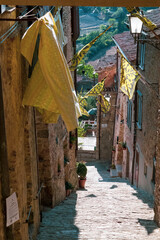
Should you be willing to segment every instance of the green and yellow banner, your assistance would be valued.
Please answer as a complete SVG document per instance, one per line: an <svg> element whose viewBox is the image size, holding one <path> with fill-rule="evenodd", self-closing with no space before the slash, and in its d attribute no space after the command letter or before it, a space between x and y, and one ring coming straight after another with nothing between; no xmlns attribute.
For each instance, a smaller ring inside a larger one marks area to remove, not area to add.
<svg viewBox="0 0 160 240"><path fill-rule="evenodd" d="M87 106L87 102L85 98L86 97L82 97L79 93L78 98L78 100L81 112L82 115L90 116L89 115L87 111L84 107Z"/></svg>
<svg viewBox="0 0 160 240"><path fill-rule="evenodd" d="M101 111L105 113L109 111L111 106L108 100L101 94L98 95L102 97L101 98L102 102L98 100L98 101L101 106Z"/></svg>
<svg viewBox="0 0 160 240"><path fill-rule="evenodd" d="M104 87L104 85L105 79L101 80L103 81L97 83L90 91L86 93L84 97L93 96L97 96L103 91Z"/></svg>
<svg viewBox="0 0 160 240"><path fill-rule="evenodd" d="M81 97L79 94L78 98L81 111L82 114L88 116L89 116L88 112L82 107L85 107L87 104L86 98L90 97L88 96L93 96L98 98L98 96L101 96L102 100L102 103L98 101L101 106L102 111L105 112L109 111L110 109L110 103L108 101L101 93L103 91L104 87L105 80L107 76L102 80L102 81L98 83L89 91L83 96L85 97Z"/></svg>
<svg viewBox="0 0 160 240"><path fill-rule="evenodd" d="M125 93L129 98L130 99L132 99L135 89L137 81L139 80L141 76L139 74L130 64L121 54L121 72L120 83L120 87L121 91Z"/></svg>
<svg viewBox="0 0 160 240"><path fill-rule="evenodd" d="M69 67L71 71L74 71L77 67L80 62L83 58L84 56L95 42L96 42L98 38L102 36L106 31L110 29L112 25L111 25L101 33L89 43L82 48L82 49L78 51L79 52L75 54L73 58L69 63L71 62L71 66Z"/></svg>

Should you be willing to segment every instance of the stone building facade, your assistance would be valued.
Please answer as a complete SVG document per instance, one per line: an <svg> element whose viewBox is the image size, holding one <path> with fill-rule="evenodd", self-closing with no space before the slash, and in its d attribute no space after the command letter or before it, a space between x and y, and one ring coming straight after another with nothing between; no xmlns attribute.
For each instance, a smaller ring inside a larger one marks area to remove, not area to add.
<svg viewBox="0 0 160 240"><path fill-rule="evenodd" d="M118 91L117 104L117 108L115 122L114 145L116 146L116 150L114 154L113 161L116 165L122 166L122 177L129 178L130 182L138 187L143 189L153 195L155 195L155 219L159 226L160 225L159 216L160 216L159 205L159 154L159 120L158 116L159 110L159 77L160 73L159 62L160 53L158 45L155 44L155 35L148 32L144 26L141 38L147 38L151 40L151 45L146 40L142 41L136 46L129 32L116 35L113 38L119 51L118 53L117 70L120 77L120 63L122 55L138 70L141 76L137 84L133 98L130 101L127 96L122 93L120 89ZM149 19L151 19L154 23L158 24L160 20L159 15L160 9L155 9L147 13ZM123 151L121 142L126 142L126 149ZM154 31L159 35L159 31L158 29Z"/></svg>
<svg viewBox="0 0 160 240"><path fill-rule="evenodd" d="M0 81L1 113L0 120L1 124L0 137L0 181L0 239L6 240L11 239L22 240L29 240L29 234L35 240L40 221L40 213L42 204L52 207L65 199L65 181L70 181L76 190L77 186L76 161L75 151L76 147L74 142L72 148L69 144L71 133L68 133L61 118L57 124L44 124L39 116L33 107L22 107L22 101L23 95L28 78L29 66L25 59L22 57L20 49L21 38L31 21L16 22L12 21L3 21L0 27L0 36L7 32L7 39L0 38ZM68 62L74 53L72 22L73 24L73 8L65 6L62 10L62 17L65 35L67 40L64 51ZM20 219L16 222L8 227L6 227L6 198L15 192L16 193L18 202L19 212ZM18 7L10 6L0 15L0 18L13 19L28 12L31 8L19 6ZM41 15L48 11L49 7L41 7L34 10L34 13ZM65 167L64 160L65 155L69 162ZM74 73L72 78L75 80ZM73 130L72 135L76 133Z"/></svg>
<svg viewBox="0 0 160 240"><path fill-rule="evenodd" d="M115 79L116 81L116 66L114 62L112 64L105 67L105 68L98 72L98 81L100 81L106 76L104 92L101 94L106 95L107 95L109 99L111 107L109 111L107 112L103 112L100 104L98 104L97 119L96 143L96 151L97 155L96 158L104 161L111 164L112 160L112 151L113 133L114 127L115 111L115 107L117 95L117 85Z"/></svg>
<svg viewBox="0 0 160 240"><path fill-rule="evenodd" d="M142 188L152 194L154 193L153 174L153 163L155 155L156 143L157 117L157 112L158 106L157 95L154 89L143 83L145 81L152 83L156 83L158 79L158 75L154 76L150 71L152 68L150 64L154 64L149 61L154 53L155 58L158 57L159 52L148 44L146 44L145 59L145 69L142 73L140 72L144 79L138 81L135 95L130 101L126 95L124 95L121 91L118 95L117 102L117 110L115 122L115 129L114 146L116 146L116 150L114 158L115 163L122 166L122 176L129 178L132 183L141 188ZM119 49L135 67L136 51L135 47L134 42L130 43L129 46L131 50L129 52L127 49L127 44L123 45L125 42L129 42L132 37L127 32L114 36L115 41L119 47ZM121 54L119 54L119 66L118 71L120 77L120 68ZM122 147L122 142L126 143L127 147L124 151ZM139 125L139 115L141 115L141 125ZM142 104L141 109L139 109L140 99ZM154 101L154 106L152 105L152 101ZM156 74L159 74L157 70Z"/></svg>

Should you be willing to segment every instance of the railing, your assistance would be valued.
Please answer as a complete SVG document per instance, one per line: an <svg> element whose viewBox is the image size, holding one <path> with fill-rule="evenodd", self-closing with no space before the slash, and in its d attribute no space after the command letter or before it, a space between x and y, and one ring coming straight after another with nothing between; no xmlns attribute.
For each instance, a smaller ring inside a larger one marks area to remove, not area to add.
<svg viewBox="0 0 160 240"><path fill-rule="evenodd" d="M31 214L32 206L31 205L29 211L26 221L27 224L29 221L29 219Z"/></svg>
<svg viewBox="0 0 160 240"><path fill-rule="evenodd" d="M93 128L97 127L97 122L93 120L82 120L80 124L80 128L81 126L83 128L86 124L91 125L92 129Z"/></svg>

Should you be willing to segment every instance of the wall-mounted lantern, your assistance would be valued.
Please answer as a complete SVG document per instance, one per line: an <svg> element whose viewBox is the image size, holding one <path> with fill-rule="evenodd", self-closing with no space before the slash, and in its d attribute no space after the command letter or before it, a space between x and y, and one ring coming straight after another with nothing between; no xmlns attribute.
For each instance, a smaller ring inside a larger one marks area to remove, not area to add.
<svg viewBox="0 0 160 240"><path fill-rule="evenodd" d="M135 43L136 41L139 37L141 35L142 31L143 22L137 17L136 17L131 14L127 16L129 17L129 23L130 31L135 40Z"/></svg>

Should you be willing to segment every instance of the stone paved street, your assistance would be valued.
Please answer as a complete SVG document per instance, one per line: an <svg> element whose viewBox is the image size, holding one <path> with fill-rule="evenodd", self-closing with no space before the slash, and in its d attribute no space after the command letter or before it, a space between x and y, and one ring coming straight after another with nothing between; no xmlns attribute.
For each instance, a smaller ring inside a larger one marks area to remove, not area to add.
<svg viewBox="0 0 160 240"><path fill-rule="evenodd" d="M88 163L87 166L88 170L86 186L86 190L79 190L75 193L73 193L62 203L53 209L49 209L43 212L43 221L41 224L40 231L37 240L70 240L74 239L89 240L156 240L160 240L160 230L153 221L153 199L147 194L142 191L138 190L134 187L134 189L126 180L119 178L110 178L109 174L106 170L106 166L102 163L97 163Z"/></svg>

